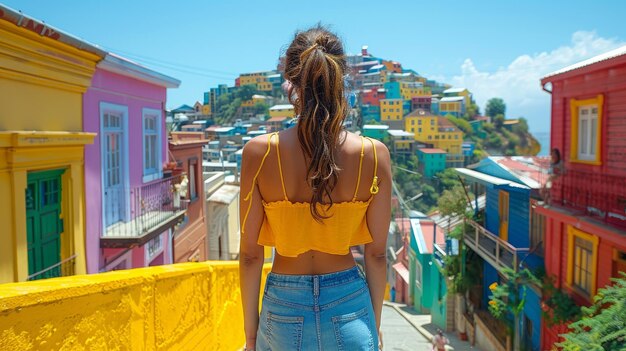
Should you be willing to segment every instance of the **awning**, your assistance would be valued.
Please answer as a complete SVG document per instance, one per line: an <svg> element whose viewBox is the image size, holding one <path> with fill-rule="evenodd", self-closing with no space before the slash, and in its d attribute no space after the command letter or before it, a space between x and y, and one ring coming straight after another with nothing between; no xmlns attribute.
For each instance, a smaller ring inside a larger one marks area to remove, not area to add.
<svg viewBox="0 0 626 351"><path fill-rule="evenodd" d="M398 262L392 266L395 271L401 276L404 281L408 284L409 280L409 272L405 265L401 262Z"/></svg>

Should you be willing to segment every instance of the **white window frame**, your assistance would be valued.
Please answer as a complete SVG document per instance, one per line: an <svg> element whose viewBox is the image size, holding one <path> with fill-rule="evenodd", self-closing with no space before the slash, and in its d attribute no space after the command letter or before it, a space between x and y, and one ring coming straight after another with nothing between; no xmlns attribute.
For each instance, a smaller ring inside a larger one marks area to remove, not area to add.
<svg viewBox="0 0 626 351"><path fill-rule="evenodd" d="M162 178L162 126L162 114L160 110L148 108L142 108L142 164L143 184L157 179ZM156 169L147 169L145 156L146 154L146 147L145 138L148 133L146 133L146 118L155 118L156 126L156 150L155 154L156 160Z"/></svg>
<svg viewBox="0 0 626 351"><path fill-rule="evenodd" d="M598 142L597 138L598 118L598 106L594 104L592 105L578 106L578 148L577 152L578 160L589 161L595 161L597 156L597 148ZM591 124L595 121L596 129L592 131ZM591 113L594 108L596 110L595 114ZM583 122L585 122L586 129L583 128ZM583 114L583 111L588 111L588 114ZM585 137L586 139L586 143L582 142Z"/></svg>
<svg viewBox="0 0 626 351"><path fill-rule="evenodd" d="M125 221L129 220L131 216L130 205L130 173L129 150L129 145L128 106L101 101L99 105L99 123L100 127L99 131L100 147L100 154L101 158L100 162L101 184L101 200L102 206L101 237L106 231L106 207L104 194L105 192L106 177L104 164L106 157L106 151L104 147L104 142L102 138L102 134L104 130L104 115L111 112L116 113L121 113L123 117L123 136L122 140L124 144L123 146L121 163L124 168L123 173L124 182L126 207L125 212Z"/></svg>
<svg viewBox="0 0 626 351"><path fill-rule="evenodd" d="M423 277L423 268L420 262L416 258L415 263L415 285L421 289L422 289L423 281L422 283Z"/></svg>

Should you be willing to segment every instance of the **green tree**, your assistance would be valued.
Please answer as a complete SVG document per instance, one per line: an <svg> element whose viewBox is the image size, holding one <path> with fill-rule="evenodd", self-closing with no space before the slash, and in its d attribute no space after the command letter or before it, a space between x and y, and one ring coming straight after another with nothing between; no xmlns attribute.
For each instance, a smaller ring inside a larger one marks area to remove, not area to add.
<svg viewBox="0 0 626 351"><path fill-rule="evenodd" d="M461 118L457 118L451 115L447 115L446 118L462 131L464 132L465 136L469 136L473 134L473 130L470 124L467 120Z"/></svg>
<svg viewBox="0 0 626 351"><path fill-rule="evenodd" d="M599 351L626 351L626 273L620 271L620 277L612 279L614 284L599 290L597 295L594 298L594 303L591 307L582 307L583 315L582 319L569 325L570 332L564 335L565 341L557 345L563 348L564 351L576 351L580 350Z"/></svg>
<svg viewBox="0 0 626 351"><path fill-rule="evenodd" d="M460 216L464 218L469 218L470 214L464 189L458 185L449 190L445 190L439 198L437 202L439 211L443 217L448 217L447 224L446 235L453 238L459 239L459 235L454 235L451 231L451 221L453 217ZM462 237L459 241L459 254L454 256L447 256L445 264L446 277L453 277L453 290L457 293L462 293L465 287L461 262L461 258L464 250Z"/></svg>
<svg viewBox="0 0 626 351"><path fill-rule="evenodd" d="M506 106L502 98L493 98L487 101L487 102L485 111L486 115L492 118L500 114L504 116L506 111Z"/></svg>
<svg viewBox="0 0 626 351"><path fill-rule="evenodd" d="M534 275L530 270L526 269L515 271L506 267L502 272L504 279L501 284L494 282L488 287L492 292L489 303L489 310L492 315L506 323L510 331L513 331L514 336L513 340L514 344L514 350L519 351L521 347L520 322L520 316L525 306L527 286L531 284L539 285L540 281ZM513 322L508 319L509 313L513 316Z"/></svg>
<svg viewBox="0 0 626 351"><path fill-rule="evenodd" d="M256 102L254 106L253 111L254 115L262 114L267 115L269 111L269 107L266 103L262 102Z"/></svg>
<svg viewBox="0 0 626 351"><path fill-rule="evenodd" d="M500 130L503 128L504 124L505 118L503 114L499 114L494 117L493 116L494 124L496 130Z"/></svg>

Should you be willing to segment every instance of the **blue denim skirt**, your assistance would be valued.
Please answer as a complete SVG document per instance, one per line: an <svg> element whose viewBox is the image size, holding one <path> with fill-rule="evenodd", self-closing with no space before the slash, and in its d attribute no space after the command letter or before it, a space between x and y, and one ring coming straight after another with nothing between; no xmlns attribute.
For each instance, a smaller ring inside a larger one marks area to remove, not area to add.
<svg viewBox="0 0 626 351"><path fill-rule="evenodd" d="M256 351L274 350L300 350L304 351L313 350L378 350L378 335L369 290L362 271L356 266L350 269L333 273L318 275L285 275L272 273L268 275L263 298L256 343Z"/></svg>

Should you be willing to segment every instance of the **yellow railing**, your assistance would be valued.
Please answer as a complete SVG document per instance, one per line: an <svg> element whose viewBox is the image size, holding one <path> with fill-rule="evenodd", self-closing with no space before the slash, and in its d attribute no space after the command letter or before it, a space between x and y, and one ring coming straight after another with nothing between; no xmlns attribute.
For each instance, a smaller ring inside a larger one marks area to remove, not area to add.
<svg viewBox="0 0 626 351"><path fill-rule="evenodd" d="M243 318L241 306L237 262L210 261L198 263L188 263L136 269L89 275L83 275L20 283L0 284L0 350L238 350L244 345ZM263 284L271 266L267 263L264 267Z"/></svg>

